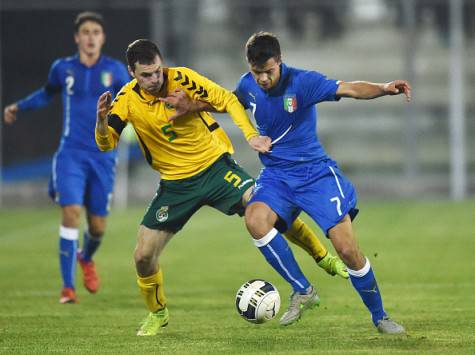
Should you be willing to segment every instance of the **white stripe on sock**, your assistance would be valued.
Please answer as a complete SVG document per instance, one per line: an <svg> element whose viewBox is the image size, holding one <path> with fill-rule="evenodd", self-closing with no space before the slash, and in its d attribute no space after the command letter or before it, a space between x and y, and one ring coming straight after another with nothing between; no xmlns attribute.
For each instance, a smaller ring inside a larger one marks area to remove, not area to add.
<svg viewBox="0 0 475 355"><path fill-rule="evenodd" d="M348 273L352 276L360 278L361 277L365 276L369 271L371 267L369 260L367 257L365 257L366 261L366 262L363 268L359 270L352 270L349 268L347 268Z"/></svg>
<svg viewBox="0 0 475 355"><path fill-rule="evenodd" d="M79 232L80 231L76 228L71 228L65 227L61 225L59 230L59 234L61 238L69 240L78 240Z"/></svg>
<svg viewBox="0 0 475 355"><path fill-rule="evenodd" d="M271 242L273 238L277 235L278 231L274 228L272 228L265 236L260 239L254 239L254 244L259 248L264 246Z"/></svg>
<svg viewBox="0 0 475 355"><path fill-rule="evenodd" d="M282 269L283 269L289 278L299 286L299 287L304 288L304 287L299 281L295 279L285 267L282 262L279 256L270 245L265 246L268 248L277 260Z"/></svg>

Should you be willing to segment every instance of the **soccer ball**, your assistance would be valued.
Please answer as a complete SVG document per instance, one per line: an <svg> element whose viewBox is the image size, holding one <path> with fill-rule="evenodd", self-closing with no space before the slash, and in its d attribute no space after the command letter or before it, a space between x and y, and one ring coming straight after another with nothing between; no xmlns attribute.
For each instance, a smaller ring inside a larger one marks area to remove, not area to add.
<svg viewBox="0 0 475 355"><path fill-rule="evenodd" d="M237 292L236 297L236 307L239 314L248 321L254 323L263 323L274 318L280 309L280 296L278 291L274 285L262 279L255 279L247 282L242 285Z"/></svg>

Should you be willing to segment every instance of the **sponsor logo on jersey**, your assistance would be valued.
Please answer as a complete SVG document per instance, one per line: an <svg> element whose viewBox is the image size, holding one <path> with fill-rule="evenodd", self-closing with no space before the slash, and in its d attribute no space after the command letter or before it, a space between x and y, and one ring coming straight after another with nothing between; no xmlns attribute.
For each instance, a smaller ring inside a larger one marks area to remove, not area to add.
<svg viewBox="0 0 475 355"><path fill-rule="evenodd" d="M293 113L297 108L297 101L295 93L290 95L285 95L284 98L284 110L290 113Z"/></svg>
<svg viewBox="0 0 475 355"><path fill-rule="evenodd" d="M158 222L165 222L168 218L168 211L169 207L167 206L162 206L156 213L156 218Z"/></svg>
<svg viewBox="0 0 475 355"><path fill-rule="evenodd" d="M102 71L101 74L101 81L104 87L109 87L112 85L112 81L113 77L112 78L112 73L108 71Z"/></svg>

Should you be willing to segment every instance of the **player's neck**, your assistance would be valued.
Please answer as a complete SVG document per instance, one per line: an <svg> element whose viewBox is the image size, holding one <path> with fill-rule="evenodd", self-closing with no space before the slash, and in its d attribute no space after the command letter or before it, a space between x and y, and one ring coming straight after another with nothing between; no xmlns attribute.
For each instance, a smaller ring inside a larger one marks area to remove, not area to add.
<svg viewBox="0 0 475 355"><path fill-rule="evenodd" d="M90 67L97 63L97 62L99 59L101 54L100 52L93 54L89 55L89 54L83 52L79 52L79 56L80 62L86 66L86 67Z"/></svg>

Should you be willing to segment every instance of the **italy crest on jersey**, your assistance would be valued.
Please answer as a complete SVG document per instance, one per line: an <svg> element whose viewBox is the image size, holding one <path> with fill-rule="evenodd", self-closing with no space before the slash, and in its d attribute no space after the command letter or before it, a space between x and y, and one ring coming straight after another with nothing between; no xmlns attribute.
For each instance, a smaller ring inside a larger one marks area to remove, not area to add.
<svg viewBox="0 0 475 355"><path fill-rule="evenodd" d="M101 81L104 87L109 87L112 85L112 81L113 77L112 78L112 73L108 71L102 71L101 74Z"/></svg>
<svg viewBox="0 0 475 355"><path fill-rule="evenodd" d="M284 110L290 113L293 113L297 108L297 101L295 93L290 95L285 95L284 98Z"/></svg>

